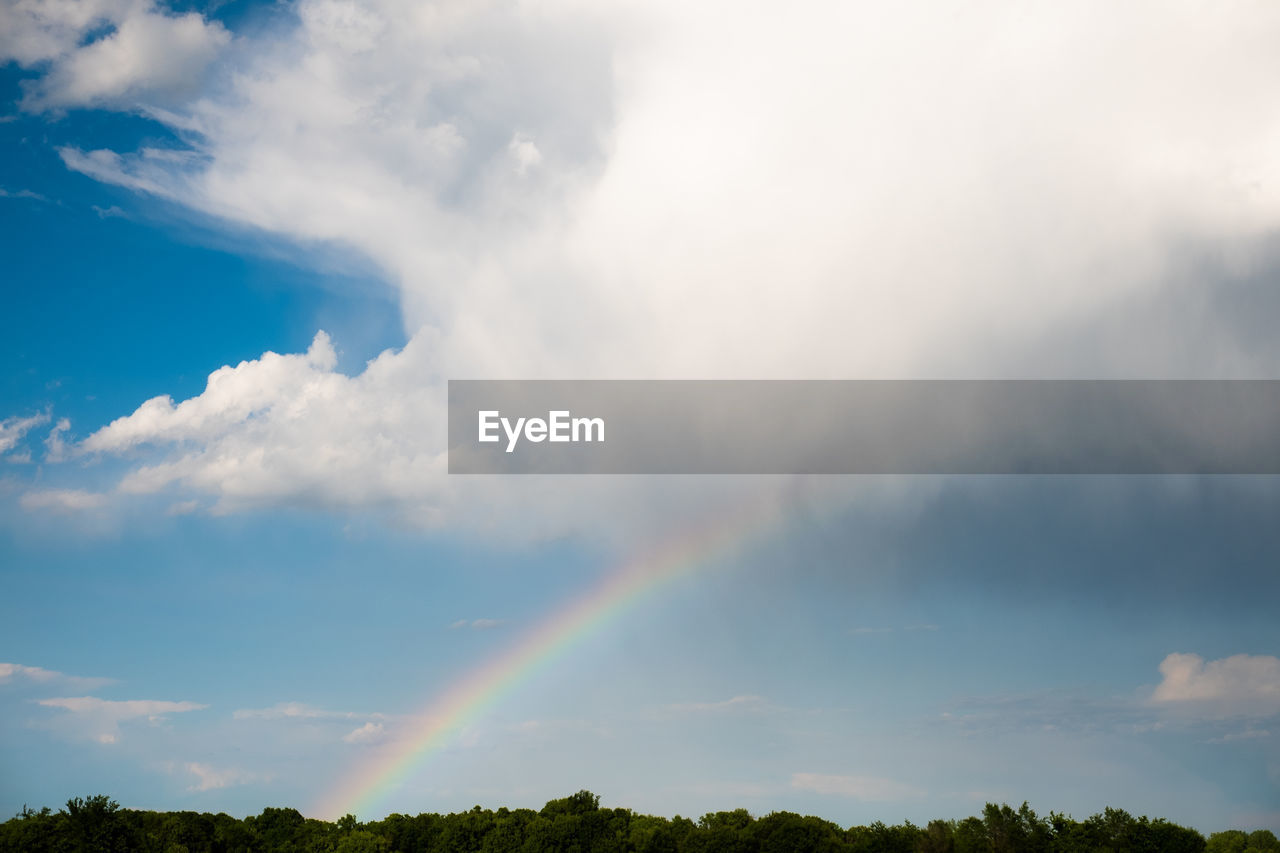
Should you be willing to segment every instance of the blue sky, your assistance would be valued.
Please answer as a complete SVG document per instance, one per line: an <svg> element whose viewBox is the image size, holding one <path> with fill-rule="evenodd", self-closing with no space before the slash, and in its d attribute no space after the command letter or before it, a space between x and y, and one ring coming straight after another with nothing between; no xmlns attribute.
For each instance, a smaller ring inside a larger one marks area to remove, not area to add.
<svg viewBox="0 0 1280 853"><path fill-rule="evenodd" d="M771 506L768 524L629 604L507 691L361 815L539 804L587 787L608 803L671 816L737 807L814 813L844 823L965 816L992 800L1087 815L1111 805L1212 830L1280 826L1279 491L1270 477L450 478L444 470L444 383L448 378L1276 378L1280 362L1273 326L1280 177L1273 160L1280 13L1238 6L1206 22L1187 9L1160 19L1086 3L1070 14L987 4L959 19L912 7L812 3L793 14L738 4L468 4L303 0L290 4L9 3L0 15L0 213L4 246L0 346L0 813L105 792L130 807L255 813L268 804L314 811L336 781L409 742L435 698L513 648L629 560L754 498Z"/></svg>

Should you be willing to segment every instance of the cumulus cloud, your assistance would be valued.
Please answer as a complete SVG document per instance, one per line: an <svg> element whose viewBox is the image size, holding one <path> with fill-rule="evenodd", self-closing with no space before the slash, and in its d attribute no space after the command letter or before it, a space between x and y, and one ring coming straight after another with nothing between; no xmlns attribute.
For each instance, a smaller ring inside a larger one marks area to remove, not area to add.
<svg viewBox="0 0 1280 853"><path fill-rule="evenodd" d="M336 356L327 335L320 331L306 354L290 355L264 354L261 358L213 372L203 394L177 404L168 396L149 399L132 414L118 419L86 438L78 447L80 454L127 453L145 447L176 448L176 452L153 464L139 464L118 485L124 494L152 494L174 486L220 498L215 511L274 501L302 501L320 505L361 506L422 501L439 488L444 468L441 401L413 388L414 377L405 375L407 360L388 353L374 360L359 377L349 378L335 371Z"/></svg>
<svg viewBox="0 0 1280 853"><path fill-rule="evenodd" d="M871 802L891 802L923 797L926 793L917 787L894 780L876 777L851 775L831 775L811 773L793 773L789 784L795 789Z"/></svg>
<svg viewBox="0 0 1280 853"><path fill-rule="evenodd" d="M122 723L143 719L154 725L163 722L168 714L181 713L205 709L207 705L184 701L146 700L107 700L90 696L51 698L36 700L39 705L63 710L69 713L65 727L73 735L92 739L104 744L117 743L122 735L120 728Z"/></svg>
<svg viewBox="0 0 1280 853"><path fill-rule="evenodd" d="M344 4L316 0L300 4L298 30L263 46L262 59L238 79L234 103L200 102L186 118L202 133L201 160L174 165L129 155L106 164L72 163L103 179L159 189L199 209L298 237L340 240L369 254L404 288L410 330L426 323L447 330L460 355L481 357L496 344L529 363L581 367L584 352L556 352L570 342L595 344L608 369L772 375L835 371L901 371L932 360L982 329L1016 339L1159 283L1172 231L1201 231L1206 238L1262 234L1278 209L1267 143L1273 124L1264 70L1275 64L1264 35L1280 26L1278 14L1239 4L1208 28L1192 9L1162 16L1154 27L1145 10L1098 4L1028 15L994 3L956 15L830 7L782 16L766 5L734 4L734 15L689 10L685 4L615 5L585 22L573 4L548 4L538 12L490 4L438 4L424 12L397 0ZM530 196L507 160L551 173ZM591 308L573 323L562 312L571 303ZM665 346L631 348L647 332ZM639 15L643 37L621 35Z"/></svg>
<svg viewBox="0 0 1280 853"><path fill-rule="evenodd" d="M1206 661L1197 654L1174 653L1167 656L1158 667L1163 679L1152 694L1152 702L1174 707L1183 707L1223 715L1252 715L1265 716L1280 713L1280 658L1272 656L1239 654L1216 660Z"/></svg>
<svg viewBox="0 0 1280 853"><path fill-rule="evenodd" d="M328 336L321 330L304 356L281 356L269 351L258 360L243 362L236 367L224 367L210 375L204 393L176 406L168 395L149 399L132 415L117 419L85 440L80 447L83 452L124 451L144 442L207 442L231 425L267 415L280 404L279 391L285 387L296 387L303 397L290 406L298 414L307 414L306 405L312 397L332 396L333 392L324 387L337 360Z"/></svg>
<svg viewBox="0 0 1280 853"><path fill-rule="evenodd" d="M180 403L157 397L84 441L86 452L140 455L119 490L135 494L172 490L215 498L215 512L268 503L404 507L421 522L457 521L476 483L445 482L444 380L449 376L606 377L1232 376L1273 374L1280 355L1272 336L1239 333L1223 304L1264 297L1246 286L1278 262L1265 247L1280 215L1280 171L1273 155L1279 116L1270 81L1280 75L1280 8L1233 3L1214 14L1095 2L1029 11L991 2L957 11L910 3L879 7L802 4L782 15L770 4L541 4L301 0L295 28L257 34L235 79L162 115L190 142L189 151L62 150L70 169L300 244L331 243L369 258L399 291L409 344L348 377L334 371L325 336L304 355L271 355L216 372L202 395ZM570 500L625 514L604 483L561 483ZM527 509L532 484L497 497ZM556 515L556 499L540 504L544 518Z"/></svg>
<svg viewBox="0 0 1280 853"><path fill-rule="evenodd" d="M0 59L13 60L26 67L45 65L45 73L29 86L22 105L29 109L105 105L134 106L138 98L194 93L205 69L218 52L230 42L230 34L218 22L210 22L194 12L174 16L147 2L136 0L20 0L0 8ZM91 39L100 29L107 32Z"/></svg>
<svg viewBox="0 0 1280 853"><path fill-rule="evenodd" d="M216 514L278 504L339 509L383 509L416 526L449 526L456 531L499 531L509 542L562 534L566 527L605 537L624 527L644 528L655 514L669 521L707 513L705 501L741 500L741 481L709 480L695 484L676 478L653 485L665 493L664 501L651 501L649 491L617 492L605 478L569 483L563 478L528 477L495 490L491 480L447 478L446 393L429 364L430 335L417 336L403 350L383 352L354 377L334 370L335 354L327 335L320 332L306 354L270 354L213 372L202 395L177 403L168 397L154 398L74 445L78 456L122 455L136 460L116 486L116 497L177 493L179 503L210 495L209 511ZM612 524L583 523L582 502L616 509ZM54 494L28 498L30 506L57 504ZM497 627L482 620L472 627ZM526 512L535 503L539 513Z"/></svg>

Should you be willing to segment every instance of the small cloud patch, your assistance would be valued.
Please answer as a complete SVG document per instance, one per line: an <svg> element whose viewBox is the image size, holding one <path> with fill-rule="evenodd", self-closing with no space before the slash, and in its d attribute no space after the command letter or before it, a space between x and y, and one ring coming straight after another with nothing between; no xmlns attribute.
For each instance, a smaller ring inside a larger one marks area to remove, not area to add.
<svg viewBox="0 0 1280 853"><path fill-rule="evenodd" d="M919 798L925 795L924 791L911 785L893 780L877 777L854 775L835 775L808 773L793 773L790 784L793 789L808 791L819 794L839 796L869 802L889 802Z"/></svg>
<svg viewBox="0 0 1280 853"><path fill-rule="evenodd" d="M343 736L342 740L347 743L355 744L376 742L382 739L384 735L384 727L382 723L366 722L365 724L355 729Z"/></svg>
<svg viewBox="0 0 1280 853"><path fill-rule="evenodd" d="M1217 715L1235 715L1266 716L1280 712L1280 658L1272 656L1240 654L1206 662L1200 655L1176 653L1167 656L1158 667L1163 679L1152 694L1152 702L1169 706L1201 709Z"/></svg>

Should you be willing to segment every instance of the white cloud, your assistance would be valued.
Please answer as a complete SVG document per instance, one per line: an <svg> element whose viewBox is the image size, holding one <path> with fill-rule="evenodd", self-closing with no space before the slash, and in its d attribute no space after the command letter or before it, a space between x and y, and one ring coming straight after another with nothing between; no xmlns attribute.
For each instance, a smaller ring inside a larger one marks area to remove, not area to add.
<svg viewBox="0 0 1280 853"><path fill-rule="evenodd" d="M122 720L138 717L158 718L168 713L184 712L203 709L208 706L190 702L177 702L161 700L106 700L89 696L77 697L40 699L37 704L60 708L76 713L103 713Z"/></svg>
<svg viewBox="0 0 1280 853"><path fill-rule="evenodd" d="M46 72L29 87L22 106L32 109L113 104L131 108L138 98L165 97L194 92L207 66L230 41L230 34L217 22L209 22L196 12L173 16L158 10L154 3L125 0L19 0L0 8L0 60L14 60L26 67L47 63ZM85 43L85 39L101 28L109 31Z"/></svg>
<svg viewBox="0 0 1280 853"><path fill-rule="evenodd" d="M444 462L441 450L423 443L442 433L442 412L435 412L438 401L412 388L413 377L405 375L406 360L385 353L354 379L334 372L335 355L327 336L321 331L305 355L265 354L262 358L215 371L201 395L176 405L167 396L149 400L130 416L120 418L86 438L79 447L83 453L122 453L148 445L173 446L178 452L158 463L139 465L120 482L120 493L148 495L174 486L219 498L215 512L263 502L294 501L325 505L360 506L421 501L440 491Z"/></svg>
<svg viewBox="0 0 1280 853"><path fill-rule="evenodd" d="M220 24L207 22L196 12L181 15L137 14L122 20L114 33L77 50L57 65L44 81L35 102L41 106L84 106L119 100L126 97L192 89L217 52L229 42L230 36Z"/></svg>
<svg viewBox="0 0 1280 853"><path fill-rule="evenodd" d="M1206 662L1200 655L1174 653L1167 656L1158 667L1163 679L1151 695L1154 702L1175 707L1183 706L1216 714L1269 715L1280 713L1280 658L1272 656L1239 654Z"/></svg>
<svg viewBox="0 0 1280 853"><path fill-rule="evenodd" d="M7 453L14 448L25 434L33 428L48 421L50 416L46 413L24 417L13 416L0 421L0 455Z"/></svg>
<svg viewBox="0 0 1280 853"><path fill-rule="evenodd" d="M542 155L534 142L524 134L517 132L512 138L508 145L508 151L515 162L517 174L523 175L531 168L537 166L542 160Z"/></svg>
<svg viewBox="0 0 1280 853"><path fill-rule="evenodd" d="M23 508L29 510L49 510L73 512L99 508L106 503L106 495L75 489L46 489L27 492L21 496L20 503Z"/></svg>
<svg viewBox="0 0 1280 853"><path fill-rule="evenodd" d="M46 0L16 0L0 5L0 58L15 61L27 67L71 53L90 30L123 18L136 3L131 0L65 0L61 2Z"/></svg>
<svg viewBox="0 0 1280 853"><path fill-rule="evenodd" d="M0 198L29 199L39 201L48 201L45 197L33 191L25 189L16 191L11 191L4 188L0 187Z"/></svg>
<svg viewBox="0 0 1280 853"><path fill-rule="evenodd" d="M754 695L739 695L719 702L685 703L673 704L666 706L667 710L678 712L689 712L693 713L714 712L743 709L761 709L765 703L762 697Z"/></svg>
<svg viewBox="0 0 1280 853"><path fill-rule="evenodd" d="M239 709L233 712L234 719L259 719L270 720L291 719L310 720L333 719L382 718L382 713L362 713L322 709L295 702L284 702L267 708L257 709Z"/></svg>
<svg viewBox="0 0 1280 853"><path fill-rule="evenodd" d="M93 173L112 181L154 186L202 210L297 237L339 240L369 253L404 288L411 331L427 323L444 331L461 357L509 359L519 352L532 367L582 366L585 351L563 352L567 344L592 344L602 367L648 373L786 375L847 371L895 372L932 361L983 329L1018 339L1153 284L1170 227L1259 235L1277 212L1269 145L1274 113L1261 71L1277 65L1264 35L1277 29L1277 12L1239 5L1207 25L1195 12L1163 15L1155 27L1144 9L1097 4L1030 15L991 3L959 16L823 5L784 17L768 6L609 5L586 21L574 4L545 4L535 16L519 6L445 4L426 11L396 0L358 3L303 2L298 31L264 44L225 102L198 102L183 119L203 133L205 159L175 169L129 156ZM530 196L506 159L532 164L535 149L548 176ZM571 304L585 307L586 324L567 323L561 310ZM646 333L665 346L634 348Z"/></svg>
<svg viewBox="0 0 1280 853"><path fill-rule="evenodd" d="M60 418L45 439L46 454L44 459L48 462L61 462L67 457L68 447L63 435L70 430L70 422L68 418Z"/></svg>
<svg viewBox="0 0 1280 853"><path fill-rule="evenodd" d="M365 724L355 729L343 736L342 740L347 743L365 743L376 742L382 739L384 732L384 727L382 723L366 722Z"/></svg>
<svg viewBox="0 0 1280 853"><path fill-rule="evenodd" d="M457 620L450 624L450 629L469 628L480 630L485 630L499 627L505 624L505 620L486 618L478 618L473 620L461 619Z"/></svg>
<svg viewBox="0 0 1280 853"><path fill-rule="evenodd" d="M827 795L833 795L871 802L892 802L923 797L926 793L917 787L897 781L878 777L847 775L830 775L810 773L793 773L790 782L792 788Z"/></svg>
<svg viewBox="0 0 1280 853"><path fill-rule="evenodd" d="M1280 169L1275 158L1280 109L1267 82L1280 74L1280 7L1233 4L1214 13L1096 2L1029 10L984 2L957 15L912 2L883 6L684 3L541 4L301 0L296 29L255 34L235 79L158 116L182 131L191 151L62 151L69 168L303 245L330 242L370 258L399 291L409 342L350 377L334 372L329 341L319 336L307 355L270 355L216 372L202 395L180 403L160 396L83 441L85 451L118 454L147 450L119 486L123 493L181 492L184 499L212 496L214 512L266 504L393 508L420 523L485 523L518 537L502 508L520 506L523 526L593 525L561 505L595 505L601 517L625 518L640 489L616 495L605 482L560 484L564 497L532 481L513 485L491 503L474 496L491 486L445 478L444 380L450 376L588 377L847 377L1077 374L1179 376L1269 374L1280 352L1204 315L1232 277L1270 262L1260 247L1280 220ZM1146 313L1112 334L1118 307L1162 298L1174 287L1195 288L1194 308L1172 304L1168 329L1154 330ZM1183 258L1202 249L1220 265L1190 280Z"/></svg>
<svg viewBox="0 0 1280 853"><path fill-rule="evenodd" d="M0 663L0 684L11 682L28 682L40 684L48 684L55 683L68 686L73 685L88 689L112 683L114 679L106 678L73 676L52 670L12 663Z"/></svg>
<svg viewBox="0 0 1280 853"><path fill-rule="evenodd" d="M283 356L268 352L257 360L242 362L236 367L223 367L210 375L204 393L176 406L168 395L147 400L133 415L118 419L94 433L80 445L83 452L126 451L143 442L206 442L225 430L227 426L270 414L280 403L278 392L281 387L300 386L303 398L292 403L295 415L307 415L306 404L312 399L333 395L332 384L338 379L331 372L337 360L327 334L319 331L305 356Z"/></svg>
<svg viewBox="0 0 1280 853"><path fill-rule="evenodd" d="M154 725L165 721L166 715L206 709L207 705L185 701L145 700L107 700L90 696L39 699L35 701L42 706L59 709L69 712L64 727L75 736L88 738L104 744L114 744L121 738L120 724L130 721L144 719Z"/></svg>
<svg viewBox="0 0 1280 853"><path fill-rule="evenodd" d="M206 791L225 788L244 784L255 781L258 777L254 774L234 769L216 769L206 764L195 762L188 762L183 766L186 772L196 777L196 783L188 788L189 791Z"/></svg>
<svg viewBox="0 0 1280 853"><path fill-rule="evenodd" d="M10 663L0 663L0 683L13 679L22 678L28 679L38 682L46 682L59 678L62 674L57 672L43 669L39 667L33 667Z"/></svg>

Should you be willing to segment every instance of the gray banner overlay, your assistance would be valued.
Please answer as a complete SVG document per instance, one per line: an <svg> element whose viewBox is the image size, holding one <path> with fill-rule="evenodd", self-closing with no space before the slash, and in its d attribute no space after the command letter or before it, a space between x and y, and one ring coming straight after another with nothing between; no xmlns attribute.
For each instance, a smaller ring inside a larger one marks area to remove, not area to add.
<svg viewBox="0 0 1280 853"><path fill-rule="evenodd" d="M1280 381L1063 381L625 380L450 380L449 385L449 472L455 474L1280 474Z"/></svg>

